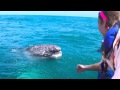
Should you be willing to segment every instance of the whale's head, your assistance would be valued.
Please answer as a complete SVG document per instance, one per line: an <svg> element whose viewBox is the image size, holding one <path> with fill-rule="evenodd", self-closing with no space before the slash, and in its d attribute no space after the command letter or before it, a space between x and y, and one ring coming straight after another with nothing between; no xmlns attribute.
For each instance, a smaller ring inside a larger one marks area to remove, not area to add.
<svg viewBox="0 0 120 90"><path fill-rule="evenodd" d="M54 58L58 58L62 56L62 52L60 47L55 45L50 48L49 49L50 54L51 52L51 56L50 57Z"/></svg>
<svg viewBox="0 0 120 90"><path fill-rule="evenodd" d="M27 47L27 51L31 52L33 55L41 57L45 57L58 58L62 56L62 52L60 47L56 45L52 45L46 44L48 45L44 44L46 45L40 45L32 46L28 48Z"/></svg>

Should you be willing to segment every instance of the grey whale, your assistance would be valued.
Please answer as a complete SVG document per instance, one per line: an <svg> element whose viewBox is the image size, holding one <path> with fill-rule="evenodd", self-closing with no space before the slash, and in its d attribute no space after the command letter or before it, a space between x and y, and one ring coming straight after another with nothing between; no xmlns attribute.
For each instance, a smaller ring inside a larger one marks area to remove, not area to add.
<svg viewBox="0 0 120 90"><path fill-rule="evenodd" d="M39 45L31 46L27 48L26 47L26 51L30 53L32 55L40 57L47 57L56 58L60 58L62 56L62 52L60 47L56 45L48 44L43 44Z"/></svg>

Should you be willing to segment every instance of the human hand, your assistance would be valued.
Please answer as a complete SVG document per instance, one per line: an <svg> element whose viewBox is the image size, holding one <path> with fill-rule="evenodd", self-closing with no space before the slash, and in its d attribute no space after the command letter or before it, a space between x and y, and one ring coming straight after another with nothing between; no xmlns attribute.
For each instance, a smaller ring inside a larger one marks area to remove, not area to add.
<svg viewBox="0 0 120 90"><path fill-rule="evenodd" d="M81 72L85 71L85 66L81 64L78 64L77 67L77 72Z"/></svg>

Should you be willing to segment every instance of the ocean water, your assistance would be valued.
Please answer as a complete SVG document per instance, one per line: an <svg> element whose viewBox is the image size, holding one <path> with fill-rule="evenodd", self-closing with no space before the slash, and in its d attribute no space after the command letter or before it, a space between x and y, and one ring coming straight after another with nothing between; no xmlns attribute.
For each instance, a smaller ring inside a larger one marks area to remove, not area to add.
<svg viewBox="0 0 120 90"><path fill-rule="evenodd" d="M80 73L77 72L76 69L77 64L90 64L95 63L100 61L101 57L101 53L96 51L100 48L102 37L98 29L98 23L97 18L82 17L62 16L52 16L22 15L1 15L0 18L0 79L96 79L97 77L97 72L95 71L88 71ZM24 54L24 49L32 45L37 45L39 44L54 44L60 46L62 50L62 57L56 60L57 59L41 59L29 57L29 56Z"/></svg>

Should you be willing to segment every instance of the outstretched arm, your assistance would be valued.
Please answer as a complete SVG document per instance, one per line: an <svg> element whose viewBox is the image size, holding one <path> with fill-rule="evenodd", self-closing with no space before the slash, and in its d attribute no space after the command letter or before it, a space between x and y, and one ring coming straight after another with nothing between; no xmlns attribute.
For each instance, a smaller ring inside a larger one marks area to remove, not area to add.
<svg viewBox="0 0 120 90"><path fill-rule="evenodd" d="M88 70L100 71L101 69L101 62L93 64L89 65L85 65L79 64L77 66L77 70L78 72L82 72Z"/></svg>

